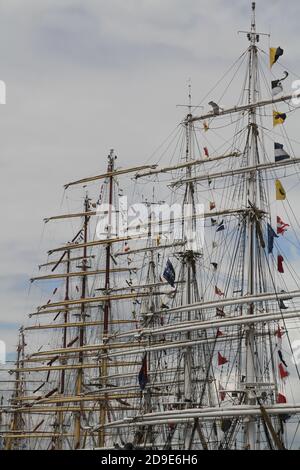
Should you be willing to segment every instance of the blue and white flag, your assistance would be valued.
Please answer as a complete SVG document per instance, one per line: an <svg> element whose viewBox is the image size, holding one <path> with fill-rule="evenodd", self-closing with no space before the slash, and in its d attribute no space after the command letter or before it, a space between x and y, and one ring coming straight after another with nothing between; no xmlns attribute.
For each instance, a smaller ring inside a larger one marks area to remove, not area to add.
<svg viewBox="0 0 300 470"><path fill-rule="evenodd" d="M220 222L216 231L217 232L223 231L225 229L223 220L221 223Z"/></svg>
<svg viewBox="0 0 300 470"><path fill-rule="evenodd" d="M267 224L268 234L268 252L270 255L273 251L274 242L274 238L279 238L277 234L275 232L270 224Z"/></svg>
<svg viewBox="0 0 300 470"><path fill-rule="evenodd" d="M282 144L278 143L275 142L274 145L275 158L275 162L277 162L291 158L290 157L290 156L284 149Z"/></svg>
<svg viewBox="0 0 300 470"><path fill-rule="evenodd" d="M163 276L172 287L174 287L175 277L175 271L173 266L170 260L168 260L166 264L166 266L163 273Z"/></svg>

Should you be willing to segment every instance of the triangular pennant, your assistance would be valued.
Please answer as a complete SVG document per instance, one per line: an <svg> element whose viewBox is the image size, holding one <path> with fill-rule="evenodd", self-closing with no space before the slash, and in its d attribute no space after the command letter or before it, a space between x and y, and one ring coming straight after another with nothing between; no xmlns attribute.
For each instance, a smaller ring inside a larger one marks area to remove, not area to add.
<svg viewBox="0 0 300 470"><path fill-rule="evenodd" d="M209 157L209 152L207 147L204 147L204 153L206 157Z"/></svg>
<svg viewBox="0 0 300 470"><path fill-rule="evenodd" d="M283 91L282 81L284 81L289 75L290 74L286 71L284 72L285 76L284 77L280 79L274 80L271 82L272 94L272 96L275 96Z"/></svg>
<svg viewBox="0 0 300 470"><path fill-rule="evenodd" d="M287 403L286 397L283 394L279 393L278 394L276 399L276 403L279 404L283 404Z"/></svg>
<svg viewBox="0 0 300 470"><path fill-rule="evenodd" d="M273 251L274 243L274 238L278 238L278 236L275 232L270 224L267 224L268 236L268 252L270 255Z"/></svg>
<svg viewBox="0 0 300 470"><path fill-rule="evenodd" d="M217 232L223 231L225 229L223 221L221 223L220 222L216 231Z"/></svg>
<svg viewBox="0 0 300 470"><path fill-rule="evenodd" d="M222 296L224 296L224 294L216 285L215 288L215 294L221 297Z"/></svg>
<svg viewBox="0 0 300 470"><path fill-rule="evenodd" d="M288 367L283 357L282 351L279 349L278 351L278 355L280 360L286 368L287 367Z"/></svg>
<svg viewBox="0 0 300 470"><path fill-rule="evenodd" d="M278 125L283 124L285 122L286 118L287 117L285 113L281 113L277 111L274 110L273 113L273 125L274 127Z"/></svg>
<svg viewBox="0 0 300 470"><path fill-rule="evenodd" d="M163 274L164 279L166 279L169 284L173 287L175 286L175 271L173 266L170 260L168 260L165 268Z"/></svg>
<svg viewBox="0 0 300 470"><path fill-rule="evenodd" d="M282 236L290 225L286 223L284 223L282 219L278 216L277 217L277 233L278 235L282 234Z"/></svg>
<svg viewBox="0 0 300 470"><path fill-rule="evenodd" d="M271 47L270 50L270 68L276 63L279 58L279 57L283 55L284 51L281 47L276 47L278 48Z"/></svg>
<svg viewBox="0 0 300 470"><path fill-rule="evenodd" d="M284 149L284 145L276 142L275 141L274 146L275 162L279 162L290 158L290 156Z"/></svg>
<svg viewBox="0 0 300 470"><path fill-rule="evenodd" d="M285 369L282 363L279 363L279 370L280 378L283 379L289 376L289 372L285 370Z"/></svg>
<svg viewBox="0 0 300 470"><path fill-rule="evenodd" d="M280 273L284 273L284 270L283 265L284 259L282 255L278 255L277 262L278 272Z"/></svg>
<svg viewBox="0 0 300 470"><path fill-rule="evenodd" d="M277 327L279 328L275 331L274 335L278 337L280 339L281 339L283 335L283 331L282 327Z"/></svg>
<svg viewBox="0 0 300 470"><path fill-rule="evenodd" d="M285 200L286 198L286 193L280 181L281 180L276 179L275 183L276 191L276 200Z"/></svg>
<svg viewBox="0 0 300 470"><path fill-rule="evenodd" d="M219 352L218 353L218 365L220 366L225 364L229 362L228 361L226 357L225 356L221 356L223 355Z"/></svg>

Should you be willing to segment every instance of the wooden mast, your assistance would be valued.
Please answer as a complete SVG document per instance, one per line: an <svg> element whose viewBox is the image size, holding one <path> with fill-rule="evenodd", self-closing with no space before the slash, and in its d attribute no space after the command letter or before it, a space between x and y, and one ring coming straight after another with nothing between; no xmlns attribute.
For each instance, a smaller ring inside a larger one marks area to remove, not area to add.
<svg viewBox="0 0 300 470"><path fill-rule="evenodd" d="M108 238L111 238L112 216L113 193L114 173L114 165L116 157L113 150L111 150L108 159L108 163L107 174L109 174L109 185L108 208ZM98 441L99 447L105 447L105 437L104 424L105 426L108 410L108 398L101 404L100 413L100 429L98 435ZM111 245L109 242L106 246L105 284L104 287L104 291L108 296L110 287L110 277L111 255ZM111 305L110 299L105 300L103 318L103 330L102 339L104 343L107 338L109 330L109 320ZM103 350L104 356L101 362L100 375L100 381L103 388L107 386L107 351Z"/></svg>
<svg viewBox="0 0 300 470"><path fill-rule="evenodd" d="M81 424L83 411L81 410L75 414L74 431L74 448L76 449L80 448L81 442ZM79 367L77 375L75 388L77 397L80 395L82 390L83 376L84 369ZM83 300L86 296L87 284L87 276L82 276L81 297ZM85 327L81 325L79 328L79 345L81 348L84 344L85 336ZM84 222L84 243L87 244L88 233L88 229L89 217L85 215ZM82 269L85 273L87 270L87 247L88 246L84 245L83 250L83 258ZM85 304L81 303L80 321L84 323L86 316L86 311ZM83 366L84 358L84 352L80 350L79 355L79 364ZM89 199L87 195L86 196L84 206L85 212L88 212L89 208ZM80 409L82 406L82 402L80 402Z"/></svg>
<svg viewBox="0 0 300 470"><path fill-rule="evenodd" d="M248 104L256 103L258 92L257 86L258 74L257 42L259 38L256 32L255 2L252 2L252 9L251 32L248 37L250 42L249 53L248 92ZM247 252L246 264L247 274L247 293L251 295L255 294L256 287L255 280L255 259L256 255L255 226L252 214L249 212L247 222L246 220L247 230L246 246ZM257 380L256 376L255 353L255 325L251 323L246 331L245 344L246 355L245 360L245 383L254 384ZM258 164L258 145L257 141L258 129L256 115L256 108L250 108L248 128L249 130L250 148L247 144L248 152L248 158L247 162L249 166ZM245 424L245 449L256 450L256 428L255 421L249 417ZM255 172L249 172L247 180L247 193L246 198L256 207L260 197L257 193L257 176ZM245 403L254 405L256 401L255 393L250 389L245 398ZM254 306L251 302L247 308L247 315L253 315L254 311Z"/></svg>
<svg viewBox="0 0 300 470"><path fill-rule="evenodd" d="M62 410L58 411L57 420L58 434L62 435L53 441L53 449L57 449L59 450L63 449L63 441L62 437L64 433L64 413ZM60 376L60 384L59 391L61 396L64 396L65 390L65 382L66 370L62 368ZM69 289L70 279L67 275L65 286L65 300L69 300ZM67 342L67 327L63 328L62 341L63 348L66 348ZM69 312L67 306L64 313L64 324L67 325L69 320ZM66 273L68 274L70 271L70 253L68 250L67 254L67 258ZM56 405L60 408L63 406L60 402Z"/></svg>
<svg viewBox="0 0 300 470"><path fill-rule="evenodd" d="M24 333L21 328L17 350L17 359L16 363L17 369L15 379L15 392L14 390L16 400L22 395L24 390L23 377L22 367L24 367L24 363L22 361L22 357L24 360L24 350L25 344ZM17 411L13 411L10 426L10 434L17 430L23 430L23 418L21 412ZM14 444L14 440L9 437L7 437L4 442L4 446L6 450L12 450Z"/></svg>

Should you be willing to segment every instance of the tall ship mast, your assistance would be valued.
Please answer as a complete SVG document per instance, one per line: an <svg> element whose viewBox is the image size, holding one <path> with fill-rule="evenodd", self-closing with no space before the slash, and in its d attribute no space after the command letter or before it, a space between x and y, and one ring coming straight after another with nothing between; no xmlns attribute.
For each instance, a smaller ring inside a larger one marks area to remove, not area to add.
<svg viewBox="0 0 300 470"><path fill-rule="evenodd" d="M284 81L291 73L280 69L281 47L268 47L267 53L260 47L270 36L257 31L255 6L252 2L251 28L243 32L249 43L245 51L207 96L209 109L199 113L199 106L193 106L191 84L188 89L187 113L152 162L133 167L121 168L113 150L109 151L107 167L103 173L66 184L65 188L74 202L84 190L82 207L45 219L45 224L66 224L66 242L53 247L31 282L41 293L41 305L31 312L20 332L15 367L10 370L11 392L4 393L1 403L0 424L1 447L5 449L35 449L250 450L274 450L291 449L299 445L300 423L299 369L295 344L299 334L300 280L291 260L300 243L297 234L299 223L287 196L297 184L299 159L295 154L284 124L296 110L299 93L284 93ZM233 86L236 105L223 106L223 101Z"/></svg>

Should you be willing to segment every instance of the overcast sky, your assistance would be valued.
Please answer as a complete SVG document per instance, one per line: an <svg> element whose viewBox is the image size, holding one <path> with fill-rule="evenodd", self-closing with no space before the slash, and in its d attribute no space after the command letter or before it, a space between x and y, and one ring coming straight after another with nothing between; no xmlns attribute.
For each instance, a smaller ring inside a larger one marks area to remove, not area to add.
<svg viewBox="0 0 300 470"><path fill-rule="evenodd" d="M175 105L186 101L187 80L191 77L193 86L193 100L199 103L212 84L216 82L247 46L245 38L237 35L238 29L249 29L251 1L245 0L129 0L1 0L0 5L0 79L5 81L7 86L7 105L0 105L1 232L1 258L0 291L1 300L0 339L6 340L9 352L14 349L18 327L33 302L28 295L28 280L36 264L44 259L39 247L43 232L42 218L60 211L64 182L104 171L106 156L111 147L115 148L121 165L139 164L148 158L181 119L181 111ZM275 46L281 45L288 53L285 59L292 69L300 72L299 28L300 4L298 0L281 1L265 0L257 2L258 30L272 33ZM45 246L51 246L46 236Z"/></svg>

